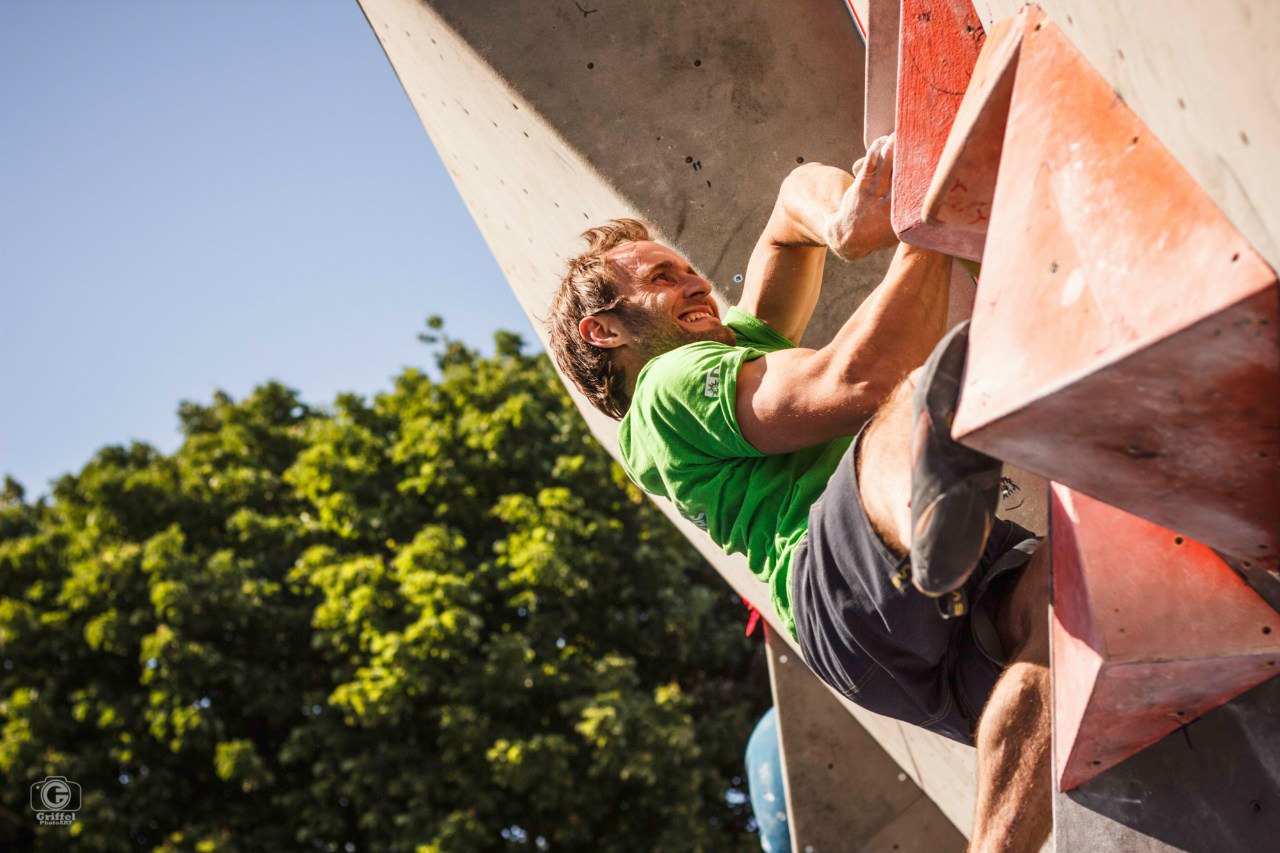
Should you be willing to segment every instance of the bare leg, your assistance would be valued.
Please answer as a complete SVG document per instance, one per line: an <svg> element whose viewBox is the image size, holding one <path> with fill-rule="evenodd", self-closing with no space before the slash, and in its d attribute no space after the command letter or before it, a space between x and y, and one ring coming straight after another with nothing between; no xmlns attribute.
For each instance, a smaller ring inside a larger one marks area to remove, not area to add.
<svg viewBox="0 0 1280 853"><path fill-rule="evenodd" d="M910 510L911 484L910 477L911 467L912 393L923 368L917 368L894 390L867 427L860 447L858 470L859 491L867 515L877 533L888 547L901 556L909 552L911 523Z"/></svg>
<svg viewBox="0 0 1280 853"><path fill-rule="evenodd" d="M1051 829L1050 702L1048 659L1048 549L1040 549L996 615L997 628L1011 661L996 685L981 718L977 731L978 775L977 811L970 849L974 853L1001 851L1033 853L1041 848ZM862 442L858 471L859 491L869 519L885 543L900 554L908 553L910 542L911 396L918 373L913 373L890 396L867 429Z"/></svg>
<svg viewBox="0 0 1280 853"><path fill-rule="evenodd" d="M977 737L978 761L978 792L975 822L969 850L973 853L996 851L1038 851L1049 836L1052 826L1048 588L1048 552L1044 547L1036 553L997 617L997 627L1011 661L996 685L979 722Z"/></svg>

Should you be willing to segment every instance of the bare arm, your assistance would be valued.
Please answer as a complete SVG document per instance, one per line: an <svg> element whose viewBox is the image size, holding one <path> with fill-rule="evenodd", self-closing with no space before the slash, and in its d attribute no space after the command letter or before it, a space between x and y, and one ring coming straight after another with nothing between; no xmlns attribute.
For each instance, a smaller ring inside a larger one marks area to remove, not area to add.
<svg viewBox="0 0 1280 853"><path fill-rule="evenodd" d="M773 454L793 451L856 432L907 373L922 364L945 330L951 258L904 244L899 247L884 281L846 322L831 343L821 349L793 349L771 353L743 364L737 379L736 416L745 440L762 453Z"/></svg>
<svg viewBox="0 0 1280 853"><path fill-rule="evenodd" d="M812 163L796 168L783 183L769 221L757 243L749 262L740 307L759 317L794 343L800 340L817 303L828 248L849 261L897 241L889 222L889 195L892 165L892 137L874 141L865 158L854 165L854 175L833 167Z"/></svg>

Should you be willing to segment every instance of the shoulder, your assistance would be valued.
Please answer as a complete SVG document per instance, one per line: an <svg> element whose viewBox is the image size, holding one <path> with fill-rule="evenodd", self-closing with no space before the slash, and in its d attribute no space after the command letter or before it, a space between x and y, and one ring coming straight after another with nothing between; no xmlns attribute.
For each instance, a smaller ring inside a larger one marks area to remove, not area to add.
<svg viewBox="0 0 1280 853"><path fill-rule="evenodd" d="M623 422L626 440L647 436L672 446L688 446L688 455L722 458L757 454L741 436L737 423L734 403L737 375L744 359L760 354L750 348L711 342L698 342L680 347L650 361L639 376L630 408Z"/></svg>
<svg viewBox="0 0 1280 853"><path fill-rule="evenodd" d="M686 392L704 390L710 375L721 373L726 362L739 360L745 353L744 348L715 342L697 342L678 347L651 360L640 373L637 381L636 396Z"/></svg>

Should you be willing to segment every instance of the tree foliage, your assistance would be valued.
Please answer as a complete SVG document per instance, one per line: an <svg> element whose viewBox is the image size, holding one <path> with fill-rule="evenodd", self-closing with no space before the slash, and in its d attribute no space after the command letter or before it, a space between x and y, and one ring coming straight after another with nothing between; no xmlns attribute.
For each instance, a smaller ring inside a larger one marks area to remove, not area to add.
<svg viewBox="0 0 1280 853"><path fill-rule="evenodd" d="M104 448L78 473L58 480L50 497L30 503L10 479L0 499L0 776L3 781L0 845L8 849L421 851L727 851L752 849L745 808L733 787L752 715L762 707L766 683L728 590L590 438L545 357L525 354L517 337L500 332L491 358L438 334L435 372L405 371L373 401L345 394L328 410L311 409L283 385L268 382L240 402L218 393L209 405L182 404L183 446L170 456L142 444ZM72 828L35 826L27 786L52 773L81 783L84 803Z"/></svg>

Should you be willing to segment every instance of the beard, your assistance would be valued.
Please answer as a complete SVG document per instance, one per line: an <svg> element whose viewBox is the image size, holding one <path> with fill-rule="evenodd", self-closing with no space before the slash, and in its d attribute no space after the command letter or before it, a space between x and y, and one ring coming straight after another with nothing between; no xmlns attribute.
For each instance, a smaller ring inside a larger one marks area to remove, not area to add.
<svg viewBox="0 0 1280 853"><path fill-rule="evenodd" d="M687 344L705 341L717 342L731 346L736 344L735 332L720 324L703 330L688 329L669 315L648 311L626 303L622 303L613 310L636 342L637 353L646 361Z"/></svg>

